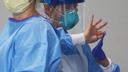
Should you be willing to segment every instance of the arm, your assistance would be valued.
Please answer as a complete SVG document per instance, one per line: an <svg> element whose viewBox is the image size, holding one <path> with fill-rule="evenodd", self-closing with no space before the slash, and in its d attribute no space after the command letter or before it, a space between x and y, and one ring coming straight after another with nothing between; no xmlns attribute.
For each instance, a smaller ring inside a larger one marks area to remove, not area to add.
<svg viewBox="0 0 128 72"><path fill-rule="evenodd" d="M95 46L95 51L93 48L93 56L95 56L95 58L100 67L102 68L104 72L120 72L120 69L118 65L113 63L112 62L109 58L106 57L104 52L102 51L104 50L101 50L103 42L101 41L100 41L97 46L96 48ZM71 35L73 39L74 38L75 42L74 40L75 43L73 44L77 44L81 45L85 40L84 39L82 43L82 35L83 37L85 36L81 33L79 34ZM73 36L74 36L75 37L73 37ZM104 36L103 35L103 37L104 37ZM102 40L103 40L103 39L102 38Z"/></svg>
<svg viewBox="0 0 128 72"><path fill-rule="evenodd" d="M70 34L70 35L72 39L73 44L76 45L81 45L85 44L85 40L86 40L84 36L84 33L81 33L77 34Z"/></svg>

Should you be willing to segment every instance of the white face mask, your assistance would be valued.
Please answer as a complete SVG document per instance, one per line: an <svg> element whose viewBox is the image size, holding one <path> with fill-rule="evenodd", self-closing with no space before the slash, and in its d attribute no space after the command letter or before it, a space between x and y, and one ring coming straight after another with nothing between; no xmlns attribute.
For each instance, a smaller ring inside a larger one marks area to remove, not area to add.
<svg viewBox="0 0 128 72"><path fill-rule="evenodd" d="M31 2L28 0L3 0L4 3L7 9L13 13L18 14L24 12L33 1L34 0L31 0Z"/></svg>

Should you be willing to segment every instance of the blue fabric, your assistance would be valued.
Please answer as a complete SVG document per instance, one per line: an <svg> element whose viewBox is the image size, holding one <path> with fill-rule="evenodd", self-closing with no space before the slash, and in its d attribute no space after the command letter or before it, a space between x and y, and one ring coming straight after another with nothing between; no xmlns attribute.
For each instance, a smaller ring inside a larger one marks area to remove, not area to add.
<svg viewBox="0 0 128 72"><path fill-rule="evenodd" d="M73 46L73 44L70 36L67 32L66 34L66 30L65 32L64 30L61 26L60 28L57 28L56 32L60 40L60 41L62 52L63 53L67 55L75 54L76 52L76 50Z"/></svg>
<svg viewBox="0 0 128 72"><path fill-rule="evenodd" d="M96 62L94 58L91 53L90 47L86 44L82 46L80 46L82 49L85 59L82 60L82 58L78 56L81 54L77 47L79 46L73 46L71 38L68 33L65 32L62 28L58 30L53 28L48 20L40 16L35 16L19 21L17 21L13 19L9 19L8 23L7 23L3 32L1 33L0 38L0 72L60 72L60 71L64 72L68 72L69 70L63 67L67 67L67 65L61 62L63 62L62 58L67 57L67 60L65 61L69 61L71 65L71 68L69 64L68 68L72 71L70 72L81 72L85 71L86 67L88 70L88 72L103 72L102 70ZM87 67L83 64L86 64L86 60L84 63L84 61L87 57L88 62ZM118 72L118 69L116 69L120 67L115 67L114 70ZM72 66L76 66L73 68L72 70Z"/></svg>
<svg viewBox="0 0 128 72"><path fill-rule="evenodd" d="M51 25L49 24L47 20L40 16L36 16L20 21L18 21L10 19L9 20L2 34L1 33L0 42L0 72L56 72L56 70L60 61L61 53L59 41L58 37L55 32Z"/></svg>
<svg viewBox="0 0 128 72"><path fill-rule="evenodd" d="M46 3L50 5L54 5L67 4L74 4L84 2L84 0L41 0L41 3Z"/></svg>
<svg viewBox="0 0 128 72"><path fill-rule="evenodd" d="M97 63L91 52L91 50L90 46L86 43L87 44L83 45L83 51L87 57L88 61L88 72L103 72L103 71Z"/></svg>
<svg viewBox="0 0 128 72"><path fill-rule="evenodd" d="M121 72L120 69L119 65L115 64L113 64L112 72Z"/></svg>
<svg viewBox="0 0 128 72"><path fill-rule="evenodd" d="M88 65L86 61L87 61L86 58L87 60L86 56L84 56L82 57L79 50L78 50L76 46L73 45L72 40L69 34L61 27L57 28L57 32L56 30L58 36L60 39L61 48L62 52L61 65L62 63L61 69L57 72L88 72L87 69L88 68L87 65Z"/></svg>

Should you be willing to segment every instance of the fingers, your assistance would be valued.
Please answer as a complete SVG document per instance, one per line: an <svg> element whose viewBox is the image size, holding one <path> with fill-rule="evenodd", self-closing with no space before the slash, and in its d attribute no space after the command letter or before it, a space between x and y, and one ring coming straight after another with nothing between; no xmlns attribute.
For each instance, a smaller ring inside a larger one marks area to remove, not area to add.
<svg viewBox="0 0 128 72"><path fill-rule="evenodd" d="M93 25L94 17L94 15L92 15L91 21L91 25Z"/></svg>
<svg viewBox="0 0 128 72"><path fill-rule="evenodd" d="M94 26L96 26L103 21L102 20L101 18L100 20L95 23Z"/></svg>
<svg viewBox="0 0 128 72"><path fill-rule="evenodd" d="M99 30L106 26L107 24L107 22L106 22L103 24L97 25L96 29Z"/></svg>
<svg viewBox="0 0 128 72"><path fill-rule="evenodd" d="M106 21L104 24L102 24L100 23L104 20L100 19L95 23L94 22L94 15L92 15L91 21L91 25L95 26L96 28L97 26L97 30L101 29L108 24L107 23Z"/></svg>
<svg viewBox="0 0 128 72"><path fill-rule="evenodd" d="M88 41L88 43L92 43L95 42L100 39L102 41L104 40L102 39L104 36L104 32L99 31L98 33L97 31L97 34L92 36L90 41Z"/></svg>

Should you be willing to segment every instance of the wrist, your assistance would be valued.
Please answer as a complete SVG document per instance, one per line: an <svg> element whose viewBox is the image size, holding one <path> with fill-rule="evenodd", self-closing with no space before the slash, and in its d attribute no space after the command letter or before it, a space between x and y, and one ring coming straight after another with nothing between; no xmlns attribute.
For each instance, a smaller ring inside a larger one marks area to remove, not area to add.
<svg viewBox="0 0 128 72"><path fill-rule="evenodd" d="M105 70L110 69L112 67L112 63L111 59L107 57L107 59L109 63L109 65L105 66L104 66L100 64L99 64L102 69Z"/></svg>
<svg viewBox="0 0 128 72"><path fill-rule="evenodd" d="M87 33L85 32L83 33L85 41L88 43L89 43Z"/></svg>
<svg viewBox="0 0 128 72"><path fill-rule="evenodd" d="M107 58L103 60L97 60L98 63L104 67L107 67L109 64L109 62Z"/></svg>

